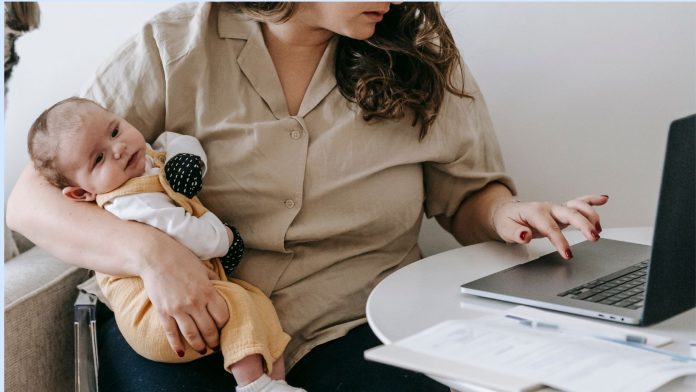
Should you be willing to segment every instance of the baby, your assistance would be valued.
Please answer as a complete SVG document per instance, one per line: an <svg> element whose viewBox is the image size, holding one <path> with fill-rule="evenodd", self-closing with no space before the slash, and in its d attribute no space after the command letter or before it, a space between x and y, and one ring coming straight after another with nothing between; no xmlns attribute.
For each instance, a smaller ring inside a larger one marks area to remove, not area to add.
<svg viewBox="0 0 696 392"><path fill-rule="evenodd" d="M29 154L37 171L52 184L62 189L63 196L76 201L95 202L120 218L149 224L165 232L189 248L217 277L213 285L229 306L230 319L220 332L220 349L223 355L225 368L233 374L237 383L237 391L304 391L285 384L283 352L290 338L282 329L272 303L259 289L241 280L228 278L243 253L243 243L235 228L224 224L201 204L195 195L201 188L202 178L206 168L206 156L199 142L194 137L165 132L149 147L141 133L125 120L89 100L73 97L57 103L42 113L33 124L28 135ZM189 362L212 352L197 352L188 345L186 350L175 353L171 350L160 322L138 277L121 278L97 273L97 281L108 301L122 334L135 351L148 359L161 362Z"/></svg>

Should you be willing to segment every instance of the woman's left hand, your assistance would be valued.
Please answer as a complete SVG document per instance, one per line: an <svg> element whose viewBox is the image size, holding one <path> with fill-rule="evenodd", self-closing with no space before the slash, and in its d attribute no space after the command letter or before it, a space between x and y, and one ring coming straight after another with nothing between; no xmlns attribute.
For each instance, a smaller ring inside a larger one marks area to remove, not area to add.
<svg viewBox="0 0 696 392"><path fill-rule="evenodd" d="M581 231L588 240L595 241L599 239L599 234L602 230L599 216L592 206L604 205L608 200L608 195L587 195L568 201L563 205L546 202L519 202L515 200L509 200L498 205L494 210L492 218L492 224L495 231L505 242L527 244L532 238L547 237L565 260L573 258L568 242L560 230L570 225Z"/></svg>

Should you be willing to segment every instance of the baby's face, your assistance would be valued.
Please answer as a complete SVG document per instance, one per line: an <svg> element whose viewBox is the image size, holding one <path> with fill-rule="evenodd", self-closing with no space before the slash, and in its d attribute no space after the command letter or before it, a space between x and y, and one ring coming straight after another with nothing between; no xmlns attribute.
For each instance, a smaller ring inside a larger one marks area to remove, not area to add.
<svg viewBox="0 0 696 392"><path fill-rule="evenodd" d="M81 121L81 125L74 135L62 143L62 149L58 154L58 168L71 183L91 193L98 194L112 191L130 179L142 175L145 169L145 161L146 143L141 133L125 120L93 104L82 104L78 109Z"/></svg>

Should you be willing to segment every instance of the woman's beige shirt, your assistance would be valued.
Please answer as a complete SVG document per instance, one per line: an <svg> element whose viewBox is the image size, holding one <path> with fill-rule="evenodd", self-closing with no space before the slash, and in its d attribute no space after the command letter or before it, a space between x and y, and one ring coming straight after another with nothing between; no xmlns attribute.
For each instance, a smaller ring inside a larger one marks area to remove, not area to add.
<svg viewBox="0 0 696 392"><path fill-rule="evenodd" d="M464 198L493 180L514 188L510 179L505 175L501 155L483 98L467 68L463 86L475 99L447 95L435 124L421 143L418 139L419 128L411 126L411 119L365 123L356 107L341 96L334 77L334 54L336 39L328 46L312 79L297 115L289 115L281 86L257 23L209 4L185 4L159 14L102 67L84 94L124 117L152 141L164 130L197 136L207 153L209 166L200 199L224 221L237 226L249 249L235 274L262 289L272 299L284 328L293 338L286 352L289 368L315 346L344 335L350 329L365 322L365 303L372 288L390 273L422 257L416 241L424 211L428 216L453 215Z"/></svg>

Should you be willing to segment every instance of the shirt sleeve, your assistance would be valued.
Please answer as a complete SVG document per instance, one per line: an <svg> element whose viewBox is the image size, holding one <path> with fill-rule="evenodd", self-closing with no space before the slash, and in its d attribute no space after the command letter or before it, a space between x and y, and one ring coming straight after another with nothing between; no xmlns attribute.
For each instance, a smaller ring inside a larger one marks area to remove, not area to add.
<svg viewBox="0 0 696 392"><path fill-rule="evenodd" d="M166 194L153 192L136 194L117 197L105 205L105 209L122 219L141 222L160 229L188 248L202 260L224 256L231 245L224 225L214 214L208 212L197 218L188 213L181 207L175 205Z"/></svg>
<svg viewBox="0 0 696 392"><path fill-rule="evenodd" d="M189 135L184 135L172 132L164 132L156 139L152 146L155 150L162 150L166 152L166 161L169 161L173 157L181 153L186 153L199 156L202 162L202 168L203 176L205 176L207 167L207 157L205 152L198 139Z"/></svg>
<svg viewBox="0 0 696 392"><path fill-rule="evenodd" d="M443 215L450 217L455 214L463 200L491 182L499 182L509 188L512 193L516 195L516 189L512 180L505 172L502 156L486 104L477 84L467 66L462 64L463 74L455 75L455 83L461 83L462 77L464 81L464 89L471 97L459 97L448 92L444 97L440 112L428 135L437 138L444 152L442 161L424 163L424 182L426 195L425 212L428 217Z"/></svg>
<svg viewBox="0 0 696 392"><path fill-rule="evenodd" d="M80 94L86 98L91 99L113 112L122 117L140 131L148 141L152 141L165 127L165 80L162 56L165 54L160 52L152 21L143 27L140 32L130 39L100 67Z"/></svg>

